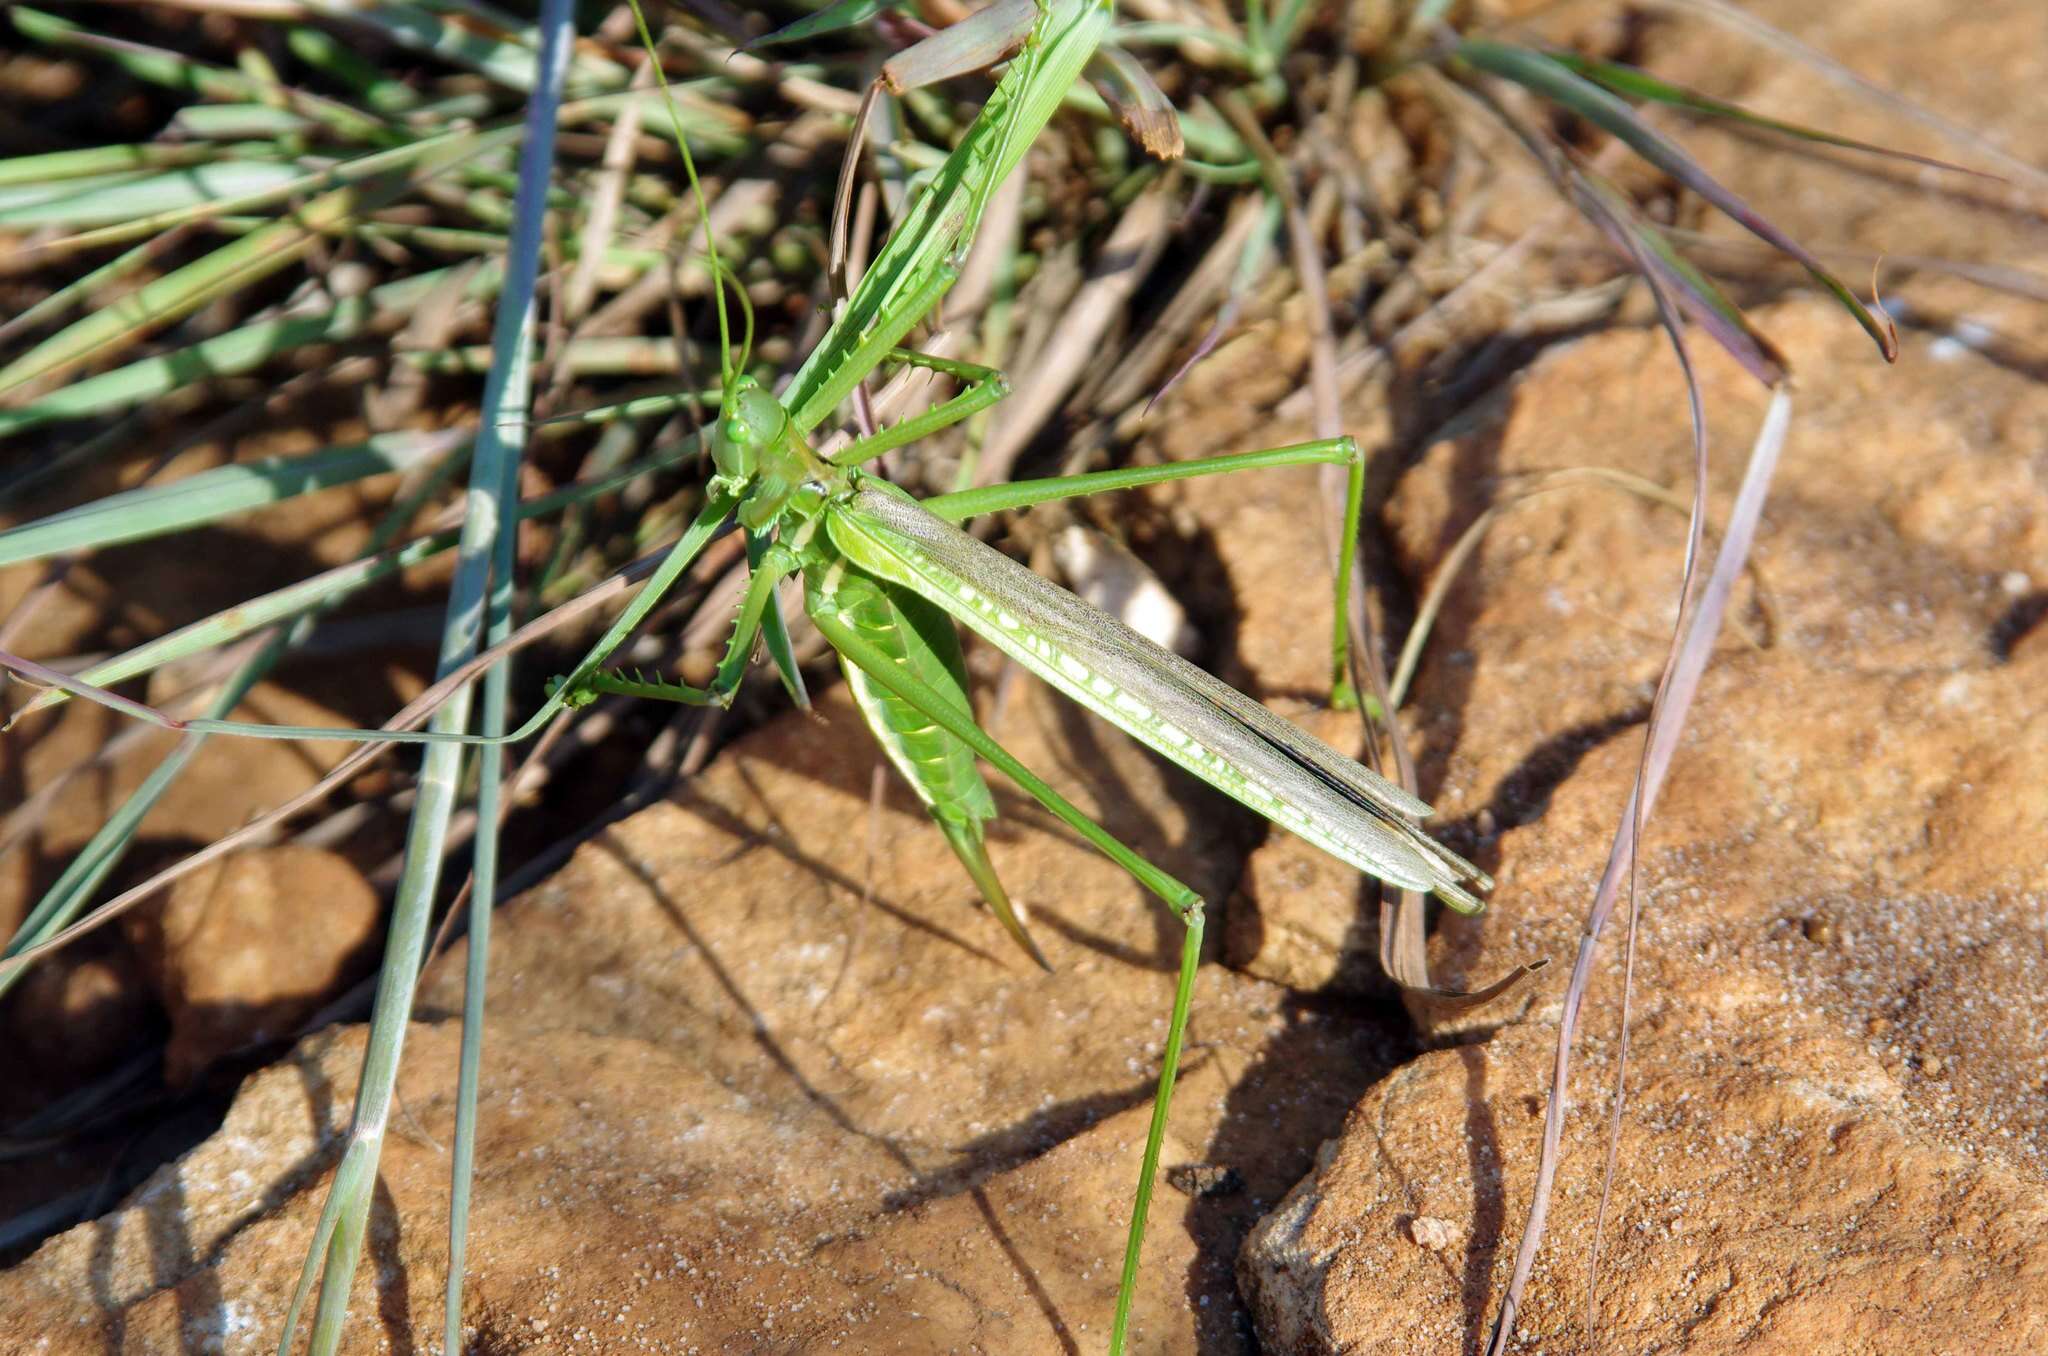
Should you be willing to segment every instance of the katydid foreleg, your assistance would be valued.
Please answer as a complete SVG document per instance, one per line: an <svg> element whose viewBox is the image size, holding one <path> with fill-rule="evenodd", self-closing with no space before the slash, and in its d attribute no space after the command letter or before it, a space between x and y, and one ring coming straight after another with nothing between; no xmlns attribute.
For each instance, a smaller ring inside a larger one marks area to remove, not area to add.
<svg viewBox="0 0 2048 1356"><path fill-rule="evenodd" d="M895 349L888 356L893 362L951 377L962 383L964 389L929 410L857 440L827 459L834 466L860 465L891 450L940 431L966 419L1006 397L1010 390L1005 375L995 369L911 350Z"/></svg>
<svg viewBox="0 0 2048 1356"><path fill-rule="evenodd" d="M738 496L714 491L687 530L616 619L567 676L550 682L547 699L525 724L507 734L492 736L414 728L472 676L467 670L446 676L382 729L368 730L202 718L181 719L13 656L0 656L0 666L48 683L73 696L91 699L169 730L280 740L328 740L351 743L457 743L483 746L514 744L532 737L574 700L604 663L683 577L732 515ZM547 631L549 620L542 617L472 663L470 670L490 662Z"/></svg>
<svg viewBox="0 0 2048 1356"><path fill-rule="evenodd" d="M854 118L842 164L831 229L828 271L842 292L849 252L848 233L852 187L875 105L884 93L896 96L993 66L1023 49L1041 20L1041 0L997 0L993 3L898 53L883 65L880 75L870 83ZM992 187L981 187L974 215Z"/></svg>
<svg viewBox="0 0 2048 1356"><path fill-rule="evenodd" d="M783 394L797 433L807 435L837 408L878 359L925 317L957 273L956 262L976 232L984 203L1013 169L1095 52L1112 19L1111 0L1044 0L1022 55L1012 62L976 119L921 193L914 194L884 245L844 304L832 330L807 358ZM859 352L872 349L876 356L857 361Z"/></svg>
<svg viewBox="0 0 2048 1356"><path fill-rule="evenodd" d="M800 710L810 711L811 705L785 619L779 607L770 605L761 614L762 636L771 659L791 699ZM771 538L762 533L749 531L745 540L749 567L758 576L772 547ZM735 688L744 668L743 659L734 679Z"/></svg>
<svg viewBox="0 0 2048 1356"><path fill-rule="evenodd" d="M798 569L799 561L787 548L768 542L753 560L753 568L725 654L709 687L700 688L592 668L573 681L578 685L565 694L570 704L582 704L598 693L633 696L692 704L729 706L743 679L755 645L765 629L764 616L781 617L774 607L776 585ZM793 657L788 660L791 673L795 668Z"/></svg>

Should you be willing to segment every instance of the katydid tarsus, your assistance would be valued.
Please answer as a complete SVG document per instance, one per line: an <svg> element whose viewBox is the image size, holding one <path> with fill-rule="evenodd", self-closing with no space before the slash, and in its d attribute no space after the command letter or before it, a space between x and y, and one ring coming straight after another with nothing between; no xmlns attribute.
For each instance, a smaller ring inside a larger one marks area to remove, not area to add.
<svg viewBox="0 0 2048 1356"><path fill-rule="evenodd" d="M1348 436L1202 460L987 487L920 502L860 468L885 452L946 428L1001 399L1007 388L997 371L900 347L953 283L988 197L1017 164L1098 46L1112 16L1109 0L1041 0L1001 79L966 135L918 192L820 342L778 398L748 375L744 340L736 357L724 303L730 277L706 231L720 329L721 397L717 420L704 436L714 466L702 511L647 585L526 726L495 743L527 738L560 708L612 692L690 703L729 703L761 642L799 702L804 692L775 601L779 584L800 579L807 613L839 657L860 709L888 759L911 784L1008 933L1041 965L1047 963L987 859L982 834L996 807L977 765L987 761L1163 901L1186 926L1180 967L1124 1256L1109 1350L1121 1351L1203 936L1204 900L1127 847L1013 757L976 724L955 624L962 624L1071 699L1240 802L1368 874L1472 912L1485 877L1416 827L1427 805L956 527L973 516L1190 477L1305 464L1345 465L1350 474L1333 639L1333 689L1347 692L1344 614L1364 473L1360 449ZM751 575L724 659L705 688L607 671L605 661L730 519L746 533ZM878 367L921 366L960 383L960 392L926 412L858 438L828 459L815 452L810 435ZM180 728L271 737L486 742L466 734L302 729L192 720ZM704 197L678 123L676 136L701 216Z"/></svg>

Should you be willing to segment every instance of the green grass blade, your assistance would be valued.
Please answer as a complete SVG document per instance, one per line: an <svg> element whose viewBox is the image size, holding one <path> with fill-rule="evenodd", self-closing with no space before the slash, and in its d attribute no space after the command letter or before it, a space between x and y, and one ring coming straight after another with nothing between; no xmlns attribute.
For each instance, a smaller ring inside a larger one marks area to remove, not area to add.
<svg viewBox="0 0 2048 1356"><path fill-rule="evenodd" d="M467 68L508 89L531 94L535 89L537 54L529 35L515 35L509 26L516 21L505 15L505 26L494 32L479 24L450 22L434 11L435 7L385 0L369 6L354 0L306 0L306 10L345 24L367 28L399 46ZM629 73L619 64L580 52L572 54L568 86L573 91L616 89L626 85Z"/></svg>
<svg viewBox="0 0 2048 1356"><path fill-rule="evenodd" d="M272 141L283 138L300 137L313 133L317 125L301 115L266 104L243 103L222 105L192 105L178 111L169 125L176 133L199 140L214 141Z"/></svg>
<svg viewBox="0 0 2048 1356"><path fill-rule="evenodd" d="M141 171L199 165L216 159L222 152L214 146L147 143L138 145L113 145L10 158L0 161L0 187L52 185L62 180L128 171Z"/></svg>
<svg viewBox="0 0 2048 1356"><path fill-rule="evenodd" d="M819 11L745 44L743 51L766 46L796 42L845 30L864 24L892 5L890 0L841 0Z"/></svg>
<svg viewBox="0 0 2048 1356"><path fill-rule="evenodd" d="M372 181L423 160L440 161L449 148L476 142L472 155L510 143L519 134L516 126L508 125L480 133L468 130L453 131L357 156L330 167L310 172L294 166L291 177L235 196L221 196L87 231L53 243L51 248L84 249L122 242L191 222L238 214L250 214L333 188Z"/></svg>
<svg viewBox="0 0 2048 1356"><path fill-rule="evenodd" d="M18 182L0 188L0 213L20 213L42 208L70 197L136 182L143 178L143 173L131 170L118 170L100 174L41 182Z"/></svg>
<svg viewBox="0 0 2048 1356"><path fill-rule="evenodd" d="M1519 84L1614 135L1648 162L1699 195L1741 225L1800 263L1857 321L1873 339L1888 362L1897 360L1897 339L1889 322L1880 322L1849 289L1804 248L1749 207L1747 203L1708 174L1692 156L1642 120L1620 98L1540 52L1488 40L1466 39L1455 45L1453 54L1473 67Z"/></svg>
<svg viewBox="0 0 2048 1356"><path fill-rule="evenodd" d="M51 227L95 226L147 216L179 214L244 199L260 201L307 178L300 167L284 162L247 160L238 162L220 161L136 178L126 174L62 181L10 202L0 194L0 228L16 230Z"/></svg>
<svg viewBox="0 0 2048 1356"><path fill-rule="evenodd" d="M280 98L296 111L318 121L350 140L386 140L393 134L387 124L344 103L305 94L240 72L210 65L175 52L96 34L54 15L17 4L10 12L17 29L26 37L49 46L88 51L105 56L135 78L201 98L224 102L270 102Z"/></svg>
<svg viewBox="0 0 2048 1356"><path fill-rule="evenodd" d="M485 149L492 138L481 135L454 138L411 166L327 193L287 216L150 283L109 306L82 319L0 370L0 395L88 360L115 353L222 296L244 289L300 260L324 233L394 201L412 186Z"/></svg>
<svg viewBox="0 0 2048 1356"><path fill-rule="evenodd" d="M500 862L500 824L504 806L504 748L494 745L478 750L479 775L470 901L455 1136L452 1155L448 1269L445 1296L445 1351L463 1351L461 1315L470 1205L474 1170L491 913L496 901ZM501 471L496 500L502 505L517 504L518 453L530 435L530 359L524 356L533 332L531 307L516 332L504 333L505 313L500 313L501 347L517 344L521 355L509 361L499 401L484 404L497 413L488 436L508 449L496 458ZM509 523L493 543L491 588L486 601L486 644L501 645L513 634L517 533ZM502 738L510 722L512 664L509 657L484 675L480 733L488 739ZM539 241L527 242L537 254Z"/></svg>
<svg viewBox="0 0 2048 1356"><path fill-rule="evenodd" d="M1807 141L2000 182L2004 178L1944 160L1903 151L1754 113L1747 109L1665 81L1641 69L1621 63L1598 60L1563 51L1547 51L1548 57L1575 73L1621 95L1676 107L1698 116L1721 119Z"/></svg>
<svg viewBox="0 0 2048 1356"><path fill-rule="evenodd" d="M307 25L292 25L286 29L286 45L294 56L333 81L344 86L380 115L398 115L418 106L421 96L402 81L390 79L375 65L325 30Z"/></svg>
<svg viewBox="0 0 2048 1356"><path fill-rule="evenodd" d="M400 278L323 309L296 311L252 323L188 346L72 382L42 398L10 410L0 410L0 440L52 421L100 416L150 401L190 384L253 371L275 356L306 345L345 342L365 334L382 317L403 316L454 276L450 268ZM478 300L493 295L503 274L500 260L487 260L477 267L464 288L465 299Z"/></svg>
<svg viewBox="0 0 2048 1356"><path fill-rule="evenodd" d="M193 528L309 493L408 468L449 451L470 436L460 429L428 434L406 433L377 435L364 442L207 470L165 485L151 485L103 497L88 504L0 533L0 566L145 539Z"/></svg>
<svg viewBox="0 0 2048 1356"><path fill-rule="evenodd" d="M445 1352L463 1351L461 1316L469 1217L474 1170L491 915L496 902L500 865L500 825L504 807L504 748L492 744L478 751L480 761L470 901L455 1135L452 1155L448 1269L445 1297ZM493 543L492 582L486 605L486 644L501 645L513 635L517 532L508 526ZM500 421L493 425L510 448L521 448L530 434L530 361L523 358L506 364L510 370L501 401L484 407L498 410ZM502 738L510 722L512 665L509 657L484 675L480 733L490 739ZM498 496L500 504L516 504L519 457L515 454L498 457L501 472ZM533 325L530 311L523 330L512 337L523 345L530 339Z"/></svg>
<svg viewBox="0 0 2048 1356"><path fill-rule="evenodd" d="M505 749L493 744L478 751L479 777L473 857L455 1135L452 1155L448 1269L445 1296L445 1352L463 1351L461 1316L476 1139L491 915L496 902L500 865L500 825L504 808ZM495 412L484 436L506 450L495 458L500 474L495 497L501 506L517 506L520 454L531 435L531 347L534 319L530 298L526 315L515 318L500 310L497 340L501 352L518 352L505 363L506 374L495 402L486 394L484 409ZM485 644L502 645L513 635L517 539L516 518L497 534L492 551L491 587L486 600ZM503 738L510 720L512 660L508 657L484 676L480 734L490 739ZM538 258L538 235L513 243L512 258ZM521 213L522 222L538 224L540 210L531 207Z"/></svg>
<svg viewBox="0 0 2048 1356"><path fill-rule="evenodd" d="M166 235L135 247L57 288L44 298L0 325L0 343L5 343L15 335L31 331L69 312L86 301L96 291L132 274L164 253L179 240L177 235ZM0 429L9 412L0 411Z"/></svg>
<svg viewBox="0 0 2048 1356"><path fill-rule="evenodd" d="M508 617L510 557L518 468L527 426L536 285L561 91L574 35L572 0L545 0L541 13L542 42L521 160L515 226L493 332L500 359L487 381L482 406L485 414L472 461L471 492L441 645L441 670L445 673L474 655L486 630ZM396 1079L466 750L459 744L439 744L425 755L382 967L347 1152L322 1212L323 1241L310 1253L278 1348L282 1356L290 1356L296 1320L315 1273L320 1279L311 1337L312 1356L331 1356L338 1349L395 1093ZM466 686L432 718L435 732L460 733L468 727L471 688ZM478 850L496 833L494 814L479 822ZM458 1295L449 1304L459 1319ZM474 1070L466 1041L465 1064Z"/></svg>

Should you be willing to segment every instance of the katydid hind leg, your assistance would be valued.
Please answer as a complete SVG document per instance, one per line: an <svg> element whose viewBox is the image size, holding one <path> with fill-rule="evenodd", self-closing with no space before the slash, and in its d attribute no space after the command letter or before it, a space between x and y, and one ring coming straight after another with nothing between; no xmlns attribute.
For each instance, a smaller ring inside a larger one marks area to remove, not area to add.
<svg viewBox="0 0 2048 1356"><path fill-rule="evenodd" d="M1362 465L1362 455L1354 439L1345 436L1253 451L1217 455L1181 462L1122 468L1034 480L1010 482L921 499L921 506L934 516L954 525L977 516L1064 500L1194 478L1300 465Z"/></svg>
<svg viewBox="0 0 2048 1356"><path fill-rule="evenodd" d="M1066 477L993 486L923 500L923 506L937 517L956 523L978 515L1093 494L1191 478L1294 465L1334 465L1346 468L1346 490L1335 573L1331 657L1331 707L1341 710L1357 709L1358 695L1350 673L1350 600L1362 516L1365 462L1357 442L1348 435L1257 451L1229 454L1157 466L1133 467Z"/></svg>
<svg viewBox="0 0 2048 1356"><path fill-rule="evenodd" d="M1123 1260L1110 1352L1122 1352L1145 1229L1188 1020L1204 929L1204 903L1197 893L1120 842L1020 762L974 722L973 717L901 669L828 606L813 610L814 621L849 665L896 694L975 751L1169 906L1186 927L1172 1010Z"/></svg>

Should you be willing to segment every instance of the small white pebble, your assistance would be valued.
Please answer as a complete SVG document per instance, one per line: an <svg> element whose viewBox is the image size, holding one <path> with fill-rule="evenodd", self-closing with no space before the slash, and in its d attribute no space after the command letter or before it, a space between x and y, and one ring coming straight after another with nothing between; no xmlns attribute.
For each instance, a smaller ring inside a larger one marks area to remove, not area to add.
<svg viewBox="0 0 2048 1356"><path fill-rule="evenodd" d="M1440 1251L1450 1246L1456 1239L1458 1231L1454 1224L1443 1219L1418 1215L1409 1222L1408 1231L1411 1241L1416 1245L1432 1251Z"/></svg>

